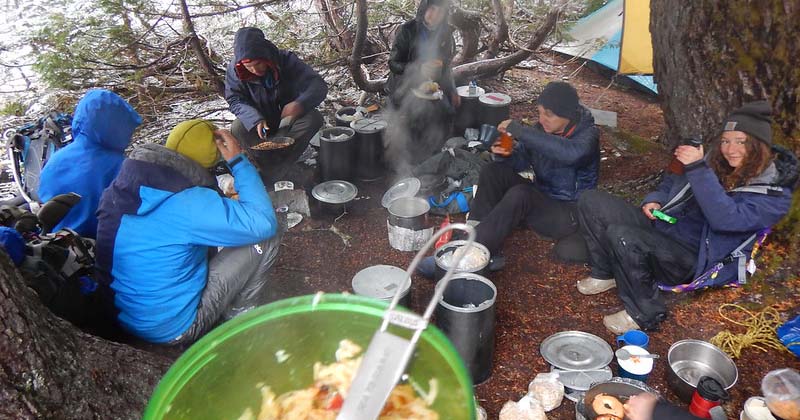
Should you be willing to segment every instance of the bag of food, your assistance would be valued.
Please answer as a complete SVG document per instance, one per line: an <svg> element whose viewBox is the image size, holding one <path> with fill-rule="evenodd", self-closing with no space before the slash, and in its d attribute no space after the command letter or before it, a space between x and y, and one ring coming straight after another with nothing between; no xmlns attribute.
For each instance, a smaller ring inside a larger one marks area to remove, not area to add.
<svg viewBox="0 0 800 420"><path fill-rule="evenodd" d="M530 383L528 389L528 395L538 399L543 409L548 412L560 406L564 396L565 391L564 386L558 379L558 372L552 372L550 373L539 373Z"/></svg>
<svg viewBox="0 0 800 420"><path fill-rule="evenodd" d="M533 398L529 393L517 402L511 401L507 401L504 405L499 414L499 420L547 420L547 416L538 399Z"/></svg>

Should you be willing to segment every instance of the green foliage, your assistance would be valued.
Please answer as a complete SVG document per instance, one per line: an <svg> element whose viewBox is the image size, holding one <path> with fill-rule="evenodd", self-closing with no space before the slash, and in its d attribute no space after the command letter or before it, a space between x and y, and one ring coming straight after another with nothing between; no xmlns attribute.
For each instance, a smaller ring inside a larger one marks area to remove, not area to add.
<svg viewBox="0 0 800 420"><path fill-rule="evenodd" d="M0 111L0 115L17 116L21 116L25 114L26 108L22 103L18 102L10 102L5 105Z"/></svg>

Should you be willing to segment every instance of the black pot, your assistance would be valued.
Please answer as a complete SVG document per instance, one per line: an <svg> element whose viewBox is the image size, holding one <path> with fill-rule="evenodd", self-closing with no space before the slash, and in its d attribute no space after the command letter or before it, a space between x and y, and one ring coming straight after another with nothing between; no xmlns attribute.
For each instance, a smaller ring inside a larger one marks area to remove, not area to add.
<svg viewBox="0 0 800 420"><path fill-rule="evenodd" d="M341 108L337 110L335 114L336 126L341 127L350 127L351 122L353 121L352 117L357 112L356 107L347 106Z"/></svg>
<svg viewBox="0 0 800 420"><path fill-rule="evenodd" d="M479 97L485 93L484 89L476 86L474 92L470 92L469 86L461 86L457 88L457 92L461 100L461 105L457 110L457 114L455 118L454 124L457 134L463 135L466 128L477 128L481 125L479 124L480 106Z"/></svg>
<svg viewBox="0 0 800 420"><path fill-rule="evenodd" d="M346 181L337 180L320 183L312 189L309 200L314 212L325 214L340 215L346 211L348 206L357 195L358 191L354 185Z"/></svg>
<svg viewBox="0 0 800 420"><path fill-rule="evenodd" d="M448 268L441 259L443 255L465 245L467 241L463 240L454 240L443 245L434 253L435 269L435 279L439 280L443 278ZM489 272L488 268L490 260L490 252L485 246L479 243L473 243L473 247L480 249L486 258L485 263L479 266L468 269L460 269L456 271L459 273L471 273L483 276L487 276Z"/></svg>
<svg viewBox="0 0 800 420"><path fill-rule="evenodd" d="M355 144L353 140L355 133L350 127L330 127L322 130L320 134L320 147L319 156L321 173L323 181L340 180L352 180L353 176L354 156L354 148Z"/></svg>
<svg viewBox="0 0 800 420"><path fill-rule="evenodd" d="M482 124L486 124L494 126L498 126L500 122L509 119L510 113L510 108L511 100L510 96L500 93L487 93L479 97L480 106L479 115L479 122Z"/></svg>
<svg viewBox="0 0 800 420"><path fill-rule="evenodd" d="M425 229L429 227L428 214L430 207L429 203L425 199L414 197L404 197L393 200L388 208L389 214L388 221L391 226L409 229L416 231Z"/></svg>
<svg viewBox="0 0 800 420"><path fill-rule="evenodd" d="M356 164L355 171L356 176L359 180L368 181L372 181L382 178L385 172L383 135L387 126L386 121L372 118L362 118L351 123L350 126L355 132L355 160Z"/></svg>

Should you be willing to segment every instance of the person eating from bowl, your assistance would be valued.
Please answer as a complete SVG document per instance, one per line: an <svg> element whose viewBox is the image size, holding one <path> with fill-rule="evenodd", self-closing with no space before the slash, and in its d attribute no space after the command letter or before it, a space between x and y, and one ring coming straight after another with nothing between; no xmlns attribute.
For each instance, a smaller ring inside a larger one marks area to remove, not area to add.
<svg viewBox="0 0 800 420"><path fill-rule="evenodd" d="M402 135L414 143L409 149L412 163L417 164L438 150L449 136L455 109L460 106L460 98L457 93L451 67L455 44L451 28L447 23L450 3L446 0L421 0L417 10L416 17L402 24L392 46L388 63L390 72L385 88L392 109L401 114L405 121L402 125L409 132Z"/></svg>
<svg viewBox="0 0 800 420"><path fill-rule="evenodd" d="M684 166L684 175L667 174L657 190L646 196L641 207L632 206L622 199L600 191L585 192L578 200L578 214L590 255L591 275L577 283L577 287L581 294L594 295L616 287L625 309L604 317L603 322L608 330L618 334L633 329L653 329L666 318L667 312L658 285L674 286L689 283L724 260L750 236L780 221L791 206L792 192L798 176L797 159L790 151L772 145L770 106L765 100L746 104L729 115L722 126L722 135L711 143L709 154L704 157L703 146L680 145L675 151L675 156ZM746 281L737 263L726 264L711 277L710 286ZM673 225L657 219L652 210L661 210L678 220ZM754 243L749 244L739 251L749 256Z"/></svg>
<svg viewBox="0 0 800 420"><path fill-rule="evenodd" d="M195 341L219 323L260 305L268 278L267 272L277 258L281 237L270 199L255 168L242 154L237 140L226 130L218 130L205 120L192 120L178 124L169 135L165 146L148 144L135 148L124 162L117 178L104 192L99 204L96 261L98 276L113 290L118 322L124 330L148 342L168 344L186 344ZM221 155L234 177L239 200L228 199L217 190L215 176L210 172Z"/></svg>
<svg viewBox="0 0 800 420"><path fill-rule="evenodd" d="M539 122L531 128L509 119L498 125L499 131L512 135L517 141L512 150L505 150L497 143L491 148L495 161L481 168L476 195L472 203L467 223L474 225L476 230L476 241L486 246L492 255L490 269L497 270L503 267L502 245L513 229L524 223L537 233L557 240L556 255L565 260L582 261L587 258L584 241L578 231L576 198L583 192L597 186L599 162L599 131L589 110L580 104L577 92L570 84L561 81L548 83L537 99ZM517 173L532 167L536 174L533 182ZM434 263L432 257L423 262L420 272L425 276Z"/></svg>
<svg viewBox="0 0 800 420"><path fill-rule="evenodd" d="M295 142L291 146L258 154L258 162L268 187L278 180L286 180L291 167L307 147L310 140L322 126L323 118L315 108L326 98L328 85L317 72L301 60L292 52L280 49L267 39L261 29L246 27L237 31L234 42L234 57L227 66L225 82L225 98L236 118L231 127L231 132L243 144L251 148L276 136L291 137Z"/></svg>

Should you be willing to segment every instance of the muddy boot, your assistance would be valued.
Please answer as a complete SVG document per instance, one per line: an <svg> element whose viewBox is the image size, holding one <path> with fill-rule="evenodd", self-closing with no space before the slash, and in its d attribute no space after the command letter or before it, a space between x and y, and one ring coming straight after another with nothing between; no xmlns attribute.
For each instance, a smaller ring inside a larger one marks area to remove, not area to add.
<svg viewBox="0 0 800 420"><path fill-rule="evenodd" d="M616 313L609 315L603 317L603 325L611 332L618 335L623 334L628 331L641 329L625 310L623 310Z"/></svg>

